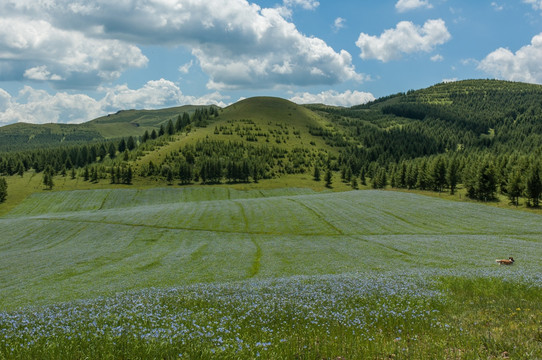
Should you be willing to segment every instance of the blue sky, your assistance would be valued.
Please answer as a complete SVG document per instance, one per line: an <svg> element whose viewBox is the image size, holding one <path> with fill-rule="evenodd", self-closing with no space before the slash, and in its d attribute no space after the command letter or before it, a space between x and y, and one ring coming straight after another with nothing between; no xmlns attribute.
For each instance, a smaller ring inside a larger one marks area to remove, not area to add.
<svg viewBox="0 0 542 360"><path fill-rule="evenodd" d="M18 122L45 123L49 122L78 123L123 109L151 109L190 104L215 104L225 106L243 98L262 95L278 96L300 103L324 103L332 105L351 106L394 93L427 87L440 82L477 78L493 78L542 84L542 0L397 0L381 1L359 0L102 0L3 0L0 4L0 125Z"/></svg>

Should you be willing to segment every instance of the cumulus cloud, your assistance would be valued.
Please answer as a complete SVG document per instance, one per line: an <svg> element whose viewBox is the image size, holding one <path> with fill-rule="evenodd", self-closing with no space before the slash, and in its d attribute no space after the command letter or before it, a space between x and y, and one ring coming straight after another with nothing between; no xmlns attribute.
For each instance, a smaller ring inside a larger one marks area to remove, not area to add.
<svg viewBox="0 0 542 360"><path fill-rule="evenodd" d="M436 62L440 62L444 60L444 57L442 55L438 54L435 55L430 58L431 61Z"/></svg>
<svg viewBox="0 0 542 360"><path fill-rule="evenodd" d="M347 21L343 18L341 17L337 17L334 22L333 29L336 33L337 32L341 29L345 27L345 22Z"/></svg>
<svg viewBox="0 0 542 360"><path fill-rule="evenodd" d="M32 68L26 70L24 74L24 77L32 80L44 81L48 80L57 81L63 80L64 79L60 76L56 74L52 74L47 70L47 66L43 65L44 66L40 66Z"/></svg>
<svg viewBox="0 0 542 360"><path fill-rule="evenodd" d="M428 0L399 0L396 4L395 6L398 12L404 12L412 10L423 7L426 8L430 8L434 7L430 4Z"/></svg>
<svg viewBox="0 0 542 360"><path fill-rule="evenodd" d="M367 92L351 91L349 90L342 93L332 90L326 91L317 94L312 94L307 92L296 94L289 100L298 104L312 104L319 103L328 105L349 107L366 103L375 100L373 94Z"/></svg>
<svg viewBox="0 0 542 360"><path fill-rule="evenodd" d="M130 45L117 40L98 39L88 38L82 32L62 30L43 20L30 20L22 18L4 18L0 17L0 61L5 66L19 71L19 75L11 73L0 73L0 80L11 80L15 77L39 81L53 81L58 86L70 87L75 82L84 80L91 84L102 81L109 81L118 78L121 72L131 67L141 67L146 65L148 60L136 46Z"/></svg>
<svg viewBox="0 0 542 360"><path fill-rule="evenodd" d="M518 81L532 83L542 83L542 64L540 60L542 57L542 33L533 37L530 44L522 47L514 53L508 49L504 48L500 48L487 55L478 65L478 69L482 70L487 73L499 78L512 81Z"/></svg>
<svg viewBox="0 0 542 360"><path fill-rule="evenodd" d="M71 94L64 92L58 92L52 95L43 90L38 90L26 85L16 96L12 96L4 90L0 88L0 124L2 125L18 122L39 123L79 123L91 120L100 116L123 109L138 108L153 109L186 104L196 104L200 105L215 104L222 107L227 105L223 102L228 98L216 92L197 97L184 95L179 87L170 81L159 79L161 80L150 81L139 89L131 89L124 85L98 89L104 96L97 100L85 94Z"/></svg>
<svg viewBox="0 0 542 360"><path fill-rule="evenodd" d="M534 10L542 10L542 0L523 0L524 3L531 4Z"/></svg>
<svg viewBox="0 0 542 360"><path fill-rule="evenodd" d="M438 45L446 43L451 37L446 27L445 22L441 19L426 21L422 28L408 21L403 21L398 23L395 29L389 29L384 31L379 37L361 33L356 44L361 50L360 58L364 59L377 59L384 62L401 58L402 54L406 54L418 52L430 52Z"/></svg>
<svg viewBox="0 0 542 360"><path fill-rule="evenodd" d="M0 20L16 22L12 24L1 24L0 49L8 48L10 60L20 62L33 60L19 71L22 79L25 70L45 65L48 71L72 82L82 78L81 83L85 83L94 76L101 83L115 79L127 68L144 66L147 62L137 45L166 46L185 46L191 49L202 69L211 78L207 86L212 89L241 88L271 88L276 86L336 84L348 80L363 80L363 75L357 73L352 63L351 55L345 50L336 51L319 38L305 36L286 18L279 8L262 8L245 0L179 0L175 1L157 0L126 0L120 1L96 0L90 4L85 0L50 0L37 2L29 0L4 0L0 5ZM284 5L314 9L320 4L316 0L285 0ZM35 63L36 59L43 59L41 63ZM51 55L46 49L53 49Z"/></svg>

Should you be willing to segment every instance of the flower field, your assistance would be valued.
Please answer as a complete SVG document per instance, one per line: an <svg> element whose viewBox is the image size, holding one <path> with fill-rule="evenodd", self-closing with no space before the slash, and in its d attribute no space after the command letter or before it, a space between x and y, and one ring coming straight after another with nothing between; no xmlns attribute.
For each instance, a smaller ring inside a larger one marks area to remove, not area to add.
<svg viewBox="0 0 542 360"><path fill-rule="evenodd" d="M300 189L243 192L217 188L149 189L145 190L102 190L35 194L0 220L0 359L163 358L267 358L271 359L430 358L542 358L542 220L539 215L401 193L374 191L358 191L342 193L317 193ZM495 264L495 258L515 257L516 265L504 268Z"/></svg>

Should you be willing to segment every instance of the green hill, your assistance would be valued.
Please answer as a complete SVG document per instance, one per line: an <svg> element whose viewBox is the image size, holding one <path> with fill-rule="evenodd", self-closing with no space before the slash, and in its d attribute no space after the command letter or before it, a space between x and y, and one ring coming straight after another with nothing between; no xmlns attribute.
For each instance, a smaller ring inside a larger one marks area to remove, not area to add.
<svg viewBox="0 0 542 360"><path fill-rule="evenodd" d="M68 149L54 148L26 153L11 152L0 156L0 173L12 175L33 169L40 172L49 167L57 174L75 168L75 177L89 178L92 171L94 183L119 182L123 172L132 171L132 179L121 181L149 184L245 184L291 176L306 180L316 173L320 181L340 174L341 184L334 183L339 188L364 186L441 192L447 191L481 201L509 200L516 206L523 197L523 204L536 207L540 202L540 170L542 166L542 86L493 80L467 80L440 84L424 89L391 95L368 104L346 108L321 105L300 106L284 99L264 97L246 99L220 110L207 107L185 107L151 111L124 111L83 124L74 129L85 129L87 136L113 137L123 135L125 139L95 144L83 143ZM130 135L134 133L148 134L150 129L169 124L170 119L172 127L164 134L155 139ZM32 127L18 124L8 128L21 137L32 138ZM49 125L49 133L68 131L65 126ZM180 123L176 121L181 111L193 114ZM130 140L129 151L125 151L126 140ZM73 136L84 133L75 130Z"/></svg>
<svg viewBox="0 0 542 360"><path fill-rule="evenodd" d="M0 152L7 151L15 151L56 146L99 141L130 136L140 137L146 131L158 130L161 125L165 125L171 118L174 122L178 116L184 113L193 114L196 109L209 108L205 106L195 106L190 105L157 110L125 110L110 114L82 124L44 124L40 125L23 123L18 123L0 127Z"/></svg>

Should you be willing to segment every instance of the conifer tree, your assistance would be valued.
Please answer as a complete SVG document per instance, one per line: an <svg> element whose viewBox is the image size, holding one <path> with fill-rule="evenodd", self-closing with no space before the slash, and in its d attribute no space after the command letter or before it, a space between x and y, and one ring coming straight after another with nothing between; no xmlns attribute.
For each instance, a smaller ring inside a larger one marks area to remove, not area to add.
<svg viewBox="0 0 542 360"><path fill-rule="evenodd" d="M332 173L330 168L327 168L324 179L325 183L325 185L327 188L331 188L332 182Z"/></svg>
<svg viewBox="0 0 542 360"><path fill-rule="evenodd" d="M8 193L7 188L8 190L8 185L6 179L3 177L1 177L0 180L0 203L4 202L6 200Z"/></svg>
<svg viewBox="0 0 542 360"><path fill-rule="evenodd" d="M539 207L540 198L542 194L542 181L540 175L540 169L538 165L535 165L531 170L527 178L526 186L525 188L526 196L532 204L533 207Z"/></svg>
<svg viewBox="0 0 542 360"><path fill-rule="evenodd" d="M321 179L320 170L318 165L317 164L314 166L314 170L313 177L314 181L320 181Z"/></svg>
<svg viewBox="0 0 542 360"><path fill-rule="evenodd" d="M523 180L520 171L513 171L510 175L506 188L507 195L510 200L515 206L519 206L519 197L523 194L524 188Z"/></svg>

